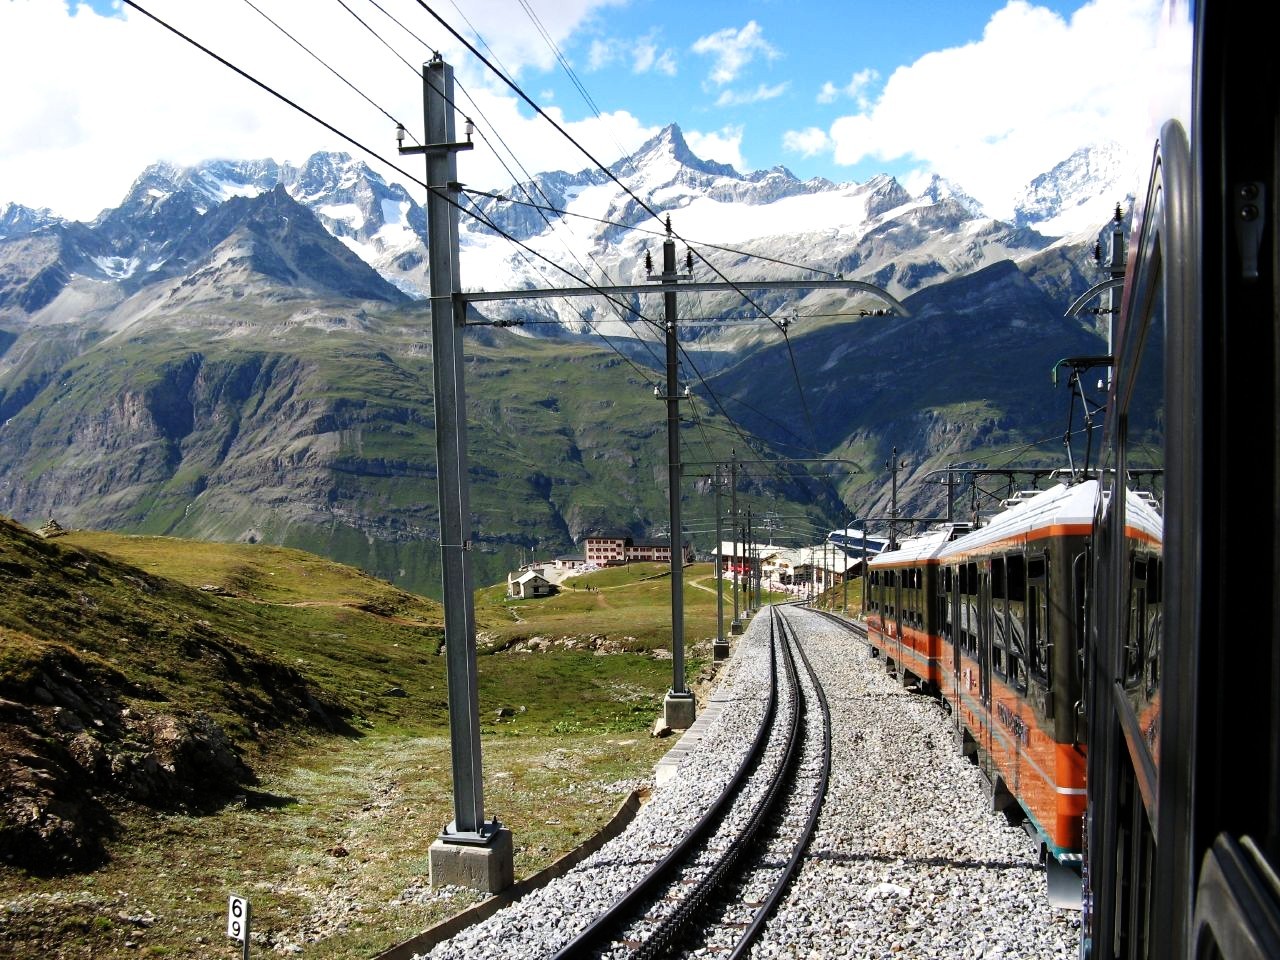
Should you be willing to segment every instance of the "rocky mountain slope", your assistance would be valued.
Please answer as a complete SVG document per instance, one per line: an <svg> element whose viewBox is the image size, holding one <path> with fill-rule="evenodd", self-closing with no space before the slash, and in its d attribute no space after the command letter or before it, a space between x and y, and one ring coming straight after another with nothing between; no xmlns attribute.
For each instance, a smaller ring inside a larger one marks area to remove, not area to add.
<svg viewBox="0 0 1280 960"><path fill-rule="evenodd" d="M54 514L63 524L299 546L359 565L408 589L439 590L429 332L424 307L405 293L421 279L421 211L403 191L342 155L318 155L300 169L264 161L149 168L120 205L88 225L59 221L42 212L5 208L0 264L0 509L30 524ZM836 525L867 504L882 507L887 478L876 470L895 445L920 466L900 491L923 506L939 498L924 474L947 457L976 459L1062 432L1064 402L1047 387L1048 366L1070 352L1098 352L1091 324L1062 320L1061 310L1093 281L1087 257L1093 233L1055 241L1031 228L1098 185L1079 161L1038 185L1024 223L986 219L960 188L935 179L915 198L887 176L856 185L797 180L782 167L745 176L694 156L673 126L614 168L643 205L601 172L543 174L509 194L540 197L586 217L554 230L530 207L491 197L473 197L486 216L533 248L557 245L560 262L593 262L618 280L644 277L643 255L659 238L627 227L653 221L643 206L662 204L685 237L731 241L701 248L694 276L786 278L840 275L875 284L905 301L909 317L861 317L876 299L830 291L761 294L746 302L735 290L682 297L681 317L730 317L730 324L681 323L681 380L692 390L682 434L686 460L840 457L859 461L860 472L837 481L807 479L782 466L744 472L743 504ZM467 335L476 581L499 580L522 554L563 554L592 532L657 536L666 517L664 410L652 398L663 364L652 326L606 302L551 300L493 306L492 316L550 321L504 331L478 326ZM469 224L463 230L463 283L487 288L563 282L513 254L507 240ZM693 473L684 492L693 515L708 502L706 480ZM784 338L774 324L742 322L761 311L794 320ZM658 305L635 296L633 308L651 320Z"/></svg>
<svg viewBox="0 0 1280 960"><path fill-rule="evenodd" d="M6 519L0 523L0 740L0 862L42 875L84 869L101 862L104 842L114 831L113 802L129 802L160 810L209 811L255 784L250 752L285 730L349 731L350 708L320 690L293 667L263 652L275 627L249 607L228 608L218 597L77 547L42 537Z"/></svg>

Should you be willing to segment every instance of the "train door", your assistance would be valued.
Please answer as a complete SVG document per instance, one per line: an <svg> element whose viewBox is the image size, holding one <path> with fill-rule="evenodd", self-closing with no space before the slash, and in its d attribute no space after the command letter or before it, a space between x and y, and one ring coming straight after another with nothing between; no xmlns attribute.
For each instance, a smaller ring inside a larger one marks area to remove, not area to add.
<svg viewBox="0 0 1280 960"><path fill-rule="evenodd" d="M943 647L939 652L939 676L944 698L957 722L959 717L958 700L960 680L960 650L958 624L959 616L957 569L949 566L940 566L937 577L938 591L937 603L939 631Z"/></svg>
<svg viewBox="0 0 1280 960"><path fill-rule="evenodd" d="M991 655L992 633L991 571L989 561L977 565L977 603L978 607L977 628L977 650L979 685L979 698L981 706L981 745L986 756L992 757L991 726Z"/></svg>
<svg viewBox="0 0 1280 960"><path fill-rule="evenodd" d="M895 670L900 682L902 681L902 658L903 602L904 598L903 583L904 570L895 569L891 572L892 582L893 610L892 626L889 644L892 650Z"/></svg>

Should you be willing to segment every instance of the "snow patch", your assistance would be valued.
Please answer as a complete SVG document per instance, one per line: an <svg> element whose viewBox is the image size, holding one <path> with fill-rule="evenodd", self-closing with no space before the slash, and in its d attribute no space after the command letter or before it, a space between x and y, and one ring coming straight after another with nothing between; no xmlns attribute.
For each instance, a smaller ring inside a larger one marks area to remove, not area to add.
<svg viewBox="0 0 1280 960"><path fill-rule="evenodd" d="M106 274L114 279L126 279L134 274L141 262L136 258L110 257L93 257L93 262Z"/></svg>
<svg viewBox="0 0 1280 960"><path fill-rule="evenodd" d="M346 222L354 230L361 230L365 224L365 218L359 207L353 203L345 203L343 204L328 204L315 207L316 212L331 219Z"/></svg>

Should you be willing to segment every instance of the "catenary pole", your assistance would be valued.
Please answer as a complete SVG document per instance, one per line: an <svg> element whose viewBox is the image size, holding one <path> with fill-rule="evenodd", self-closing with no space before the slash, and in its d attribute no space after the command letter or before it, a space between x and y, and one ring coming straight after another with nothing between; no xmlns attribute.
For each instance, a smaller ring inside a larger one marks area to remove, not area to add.
<svg viewBox="0 0 1280 960"><path fill-rule="evenodd" d="M674 289L664 292L666 392L670 531L671 553L671 608L673 675L672 685L664 701L664 717L667 727L684 730L693 724L696 706L685 682L683 623L683 575L684 561L681 512L680 414L679 405L681 397L678 385L677 296ZM675 246L669 217L666 224L667 236L663 244L663 269L660 279L665 285L688 278L677 273Z"/></svg>
<svg viewBox="0 0 1280 960"><path fill-rule="evenodd" d="M463 346L464 304L454 296L459 287L457 206L444 195L458 189L456 153L472 145L455 142L453 71L438 55L423 66L425 146L400 149L402 153L425 153L428 189L427 204L432 360L445 635L447 685L453 788L454 819L442 831L431 852L432 882L460 883L494 892L513 882L511 835L496 819L485 822L477 682L473 588L469 560L470 542L468 466ZM481 872L468 868L466 848L487 847Z"/></svg>
<svg viewBox="0 0 1280 960"><path fill-rule="evenodd" d="M731 452L730 475L730 512L732 520L733 540L732 586L733 606L733 619L731 628L734 633L741 633L741 622L739 600L739 572L738 551L739 525L736 494L736 481L737 473L736 450Z"/></svg>
<svg viewBox="0 0 1280 960"><path fill-rule="evenodd" d="M723 550L721 468L717 463L714 468L715 517L716 539L716 586L717 608L717 636L713 649L713 659L724 659L728 654L728 647L724 633L724 593L723 570Z"/></svg>

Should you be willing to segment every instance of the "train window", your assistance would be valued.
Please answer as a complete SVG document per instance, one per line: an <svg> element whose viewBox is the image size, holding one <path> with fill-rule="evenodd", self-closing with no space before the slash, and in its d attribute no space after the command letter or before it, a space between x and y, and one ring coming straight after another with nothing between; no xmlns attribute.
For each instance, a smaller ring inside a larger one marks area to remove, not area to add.
<svg viewBox="0 0 1280 960"><path fill-rule="evenodd" d="M1163 640L1162 575L1162 561L1158 558L1151 558L1148 563L1148 575L1146 587L1147 611L1145 663L1145 692L1149 700L1159 691L1161 677L1161 651Z"/></svg>
<svg viewBox="0 0 1280 960"><path fill-rule="evenodd" d="M1009 675L1017 689L1025 692L1027 685L1027 667L1028 655L1026 635L1026 625L1028 620L1026 570L1026 559L1022 554L1006 557L1005 572L1005 583L1008 611L1008 639Z"/></svg>
<svg viewBox="0 0 1280 960"><path fill-rule="evenodd" d="M989 612L992 649L992 669L997 675L1004 677L1008 674L1009 626L1009 612L1007 598L1006 558L998 557L991 560L991 603Z"/></svg>
<svg viewBox="0 0 1280 960"><path fill-rule="evenodd" d="M948 643L952 643L954 639L951 624L951 608L952 582L951 571L950 567L940 567L936 578L935 615L935 621L937 625L937 631Z"/></svg>
<svg viewBox="0 0 1280 960"><path fill-rule="evenodd" d="M1133 557L1130 563L1129 613L1124 645L1122 670L1125 686L1132 686L1138 683L1142 677L1147 640L1147 579L1148 565L1145 558Z"/></svg>
<svg viewBox="0 0 1280 960"><path fill-rule="evenodd" d="M1032 673L1048 687L1052 683L1052 671L1051 646L1049 639L1047 592L1041 583L1034 583L1028 586L1027 599L1028 618L1027 623L1028 632L1027 643Z"/></svg>
<svg viewBox="0 0 1280 960"><path fill-rule="evenodd" d="M978 609L976 603L965 604L966 620L963 640L966 652L972 657L976 658L979 644L978 631Z"/></svg>
<svg viewBox="0 0 1280 960"><path fill-rule="evenodd" d="M962 642L966 653L976 659L979 648L978 606L974 598L962 603ZM960 566L961 586L961 593L971 598L976 597L978 580L976 563L967 563Z"/></svg>
<svg viewBox="0 0 1280 960"><path fill-rule="evenodd" d="M1008 665L1007 672L1010 680L1018 691L1025 692L1027 688L1027 659L1023 620L1011 614L1008 621L1008 646L1007 655Z"/></svg>
<svg viewBox="0 0 1280 960"><path fill-rule="evenodd" d="M1024 602L1026 586L1026 559L1021 555L1014 555L1007 558L1006 567L1006 594L1011 601Z"/></svg>

